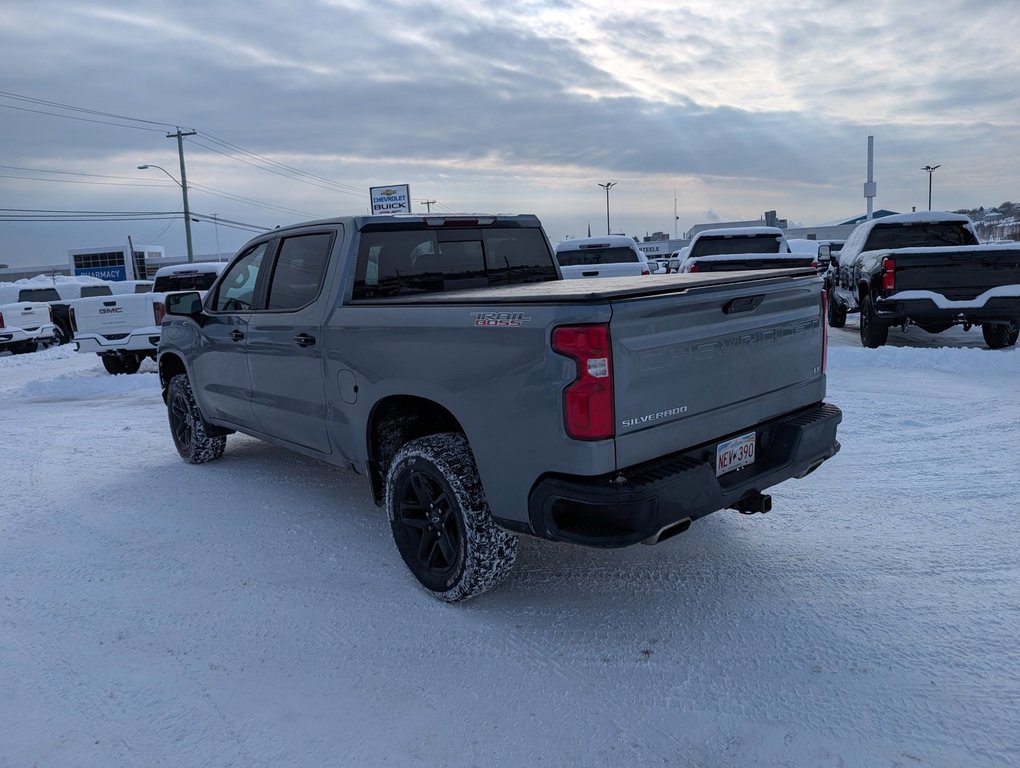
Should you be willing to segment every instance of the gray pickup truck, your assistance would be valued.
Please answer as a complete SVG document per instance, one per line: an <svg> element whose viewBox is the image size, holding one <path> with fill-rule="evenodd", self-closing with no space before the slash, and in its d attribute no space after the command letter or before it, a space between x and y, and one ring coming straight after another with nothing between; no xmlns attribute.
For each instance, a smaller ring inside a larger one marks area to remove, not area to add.
<svg viewBox="0 0 1020 768"><path fill-rule="evenodd" d="M173 441L184 460L199 464L222 456L227 435L236 430L367 475L377 504L385 505L398 551L414 576L434 597L451 602L478 594L506 578L516 557L518 533L603 548L656 543L686 530L693 520L727 507L746 513L769 511L772 500L762 491L787 479L806 476L838 451L839 409L825 402L826 333L823 282L814 269L570 280L562 280L548 240L535 216L351 216L278 229L253 240L239 252L206 294L187 292L169 295L158 351L158 365Z"/></svg>

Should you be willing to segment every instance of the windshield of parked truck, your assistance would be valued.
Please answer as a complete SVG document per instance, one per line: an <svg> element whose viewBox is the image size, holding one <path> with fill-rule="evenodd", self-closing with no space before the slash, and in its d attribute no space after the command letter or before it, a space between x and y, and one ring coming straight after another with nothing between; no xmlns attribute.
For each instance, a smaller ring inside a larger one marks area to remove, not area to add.
<svg viewBox="0 0 1020 768"><path fill-rule="evenodd" d="M760 234L762 235L731 237L711 237L699 238L697 242L693 244L689 255L693 258L698 257L716 255L726 255L752 253L782 253L780 246L781 238L771 234Z"/></svg>
<svg viewBox="0 0 1020 768"><path fill-rule="evenodd" d="M160 276L155 279L153 286L153 292L162 292L196 290L202 291L210 288L218 275L213 272L181 272Z"/></svg>
<svg viewBox="0 0 1020 768"><path fill-rule="evenodd" d="M977 245L978 241L965 222L959 221L877 225L871 230L863 251L919 247L935 247L965 245Z"/></svg>
<svg viewBox="0 0 1020 768"><path fill-rule="evenodd" d="M633 249L626 247L595 247L558 251L556 257L561 267L566 266L583 266L622 263L636 263L640 260L637 254Z"/></svg>
<svg viewBox="0 0 1020 768"><path fill-rule="evenodd" d="M355 299L399 294L403 295L553 280L558 278L548 242L539 228L500 228L490 229L464 228L363 232L361 236L353 292Z"/></svg>

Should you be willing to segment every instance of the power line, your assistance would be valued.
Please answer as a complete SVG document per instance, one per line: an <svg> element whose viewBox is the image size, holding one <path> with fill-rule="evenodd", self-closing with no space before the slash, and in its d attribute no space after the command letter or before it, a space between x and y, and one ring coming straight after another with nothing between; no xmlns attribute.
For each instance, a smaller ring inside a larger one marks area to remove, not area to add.
<svg viewBox="0 0 1020 768"><path fill-rule="evenodd" d="M5 91L0 91L0 96L10 99L60 109L114 119L140 123L168 128L177 128L175 124L131 117L59 103L16 94Z"/></svg>

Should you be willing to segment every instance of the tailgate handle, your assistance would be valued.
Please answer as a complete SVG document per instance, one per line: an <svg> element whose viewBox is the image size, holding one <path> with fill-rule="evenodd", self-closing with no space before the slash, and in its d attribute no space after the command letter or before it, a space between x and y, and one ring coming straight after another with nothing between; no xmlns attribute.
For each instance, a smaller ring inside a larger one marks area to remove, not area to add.
<svg viewBox="0 0 1020 768"><path fill-rule="evenodd" d="M108 307L115 306L116 306L116 301L114 300L110 300L112 301L105 301L104 300L103 305Z"/></svg>
<svg viewBox="0 0 1020 768"><path fill-rule="evenodd" d="M294 343L301 347L306 348L314 345L316 341L316 338L306 333L300 333L292 339Z"/></svg>
<svg viewBox="0 0 1020 768"><path fill-rule="evenodd" d="M599 275L599 271L595 270L597 271L583 271L581 275L587 277L592 276L597 276Z"/></svg>
<svg viewBox="0 0 1020 768"><path fill-rule="evenodd" d="M244 339L244 333L240 331L235 329L229 334L229 338L233 341L238 342Z"/></svg>
<svg viewBox="0 0 1020 768"><path fill-rule="evenodd" d="M723 306L723 312L728 315L741 313L755 310L764 301L764 294L742 297L732 300Z"/></svg>

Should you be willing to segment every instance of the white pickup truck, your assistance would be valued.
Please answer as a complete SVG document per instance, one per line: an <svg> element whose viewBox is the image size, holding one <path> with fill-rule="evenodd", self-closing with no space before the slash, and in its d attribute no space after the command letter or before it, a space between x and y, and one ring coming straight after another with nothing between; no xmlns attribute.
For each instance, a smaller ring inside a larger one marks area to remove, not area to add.
<svg viewBox="0 0 1020 768"><path fill-rule="evenodd" d="M658 262L650 261L632 238L622 235L608 235L601 237L591 237L566 240L556 245L555 254L563 278L640 276L647 275L658 270Z"/></svg>
<svg viewBox="0 0 1020 768"><path fill-rule="evenodd" d="M817 254L792 253L782 229L775 227L757 226L708 229L697 233L686 248L686 253L678 257L675 265L671 259L670 271L689 273L735 271L766 269L785 269L797 267L817 267Z"/></svg>
<svg viewBox="0 0 1020 768"><path fill-rule="evenodd" d="M18 354L34 352L40 344L48 345L56 342L57 330L50 305L44 302L22 300L19 287L12 285L0 286L0 352L9 351L13 354Z"/></svg>
<svg viewBox="0 0 1020 768"><path fill-rule="evenodd" d="M129 374L137 372L145 358L154 359L161 332L160 327L165 311L165 297L168 292L187 290L206 291L222 270L224 263L193 263L163 267L155 273L151 293L113 295L79 299L73 303L70 314L74 341L78 352L98 354L110 374Z"/></svg>

